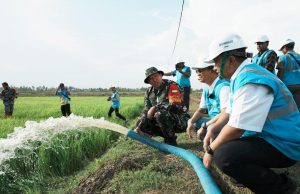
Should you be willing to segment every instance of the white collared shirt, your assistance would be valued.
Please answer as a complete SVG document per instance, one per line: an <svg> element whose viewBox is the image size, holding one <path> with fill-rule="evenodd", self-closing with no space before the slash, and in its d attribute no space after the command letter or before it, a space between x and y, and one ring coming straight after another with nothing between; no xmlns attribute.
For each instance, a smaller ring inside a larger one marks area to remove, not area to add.
<svg viewBox="0 0 300 194"><path fill-rule="evenodd" d="M227 105L229 100L230 92L230 87L228 86L223 86L220 91L220 109L222 109L226 108ZM203 93L202 94L201 99L199 107L201 109L207 109L207 105ZM210 87L209 85L209 93L210 95L213 91L217 82L218 82L219 78L218 76L211 85Z"/></svg>
<svg viewBox="0 0 300 194"><path fill-rule="evenodd" d="M254 84L246 84L237 90L232 97L233 102L231 107L230 105L230 101L228 101L226 112L230 114L228 125L232 127L250 131L261 132L265 123L267 116L269 112L274 99L273 91L268 87L264 85ZM245 60L238 68L235 72L231 78L231 81L236 79L242 68L246 65L250 64L250 60Z"/></svg>

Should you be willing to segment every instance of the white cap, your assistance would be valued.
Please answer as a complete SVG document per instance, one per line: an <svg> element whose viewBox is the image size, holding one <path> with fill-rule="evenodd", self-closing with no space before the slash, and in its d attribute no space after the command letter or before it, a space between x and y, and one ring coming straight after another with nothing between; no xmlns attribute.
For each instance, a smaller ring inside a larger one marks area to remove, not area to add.
<svg viewBox="0 0 300 194"><path fill-rule="evenodd" d="M296 42L291 39L286 39L286 40L282 42L280 46L281 46L279 50L280 52L284 46L291 43L295 43Z"/></svg>
<svg viewBox="0 0 300 194"><path fill-rule="evenodd" d="M235 34L234 34L231 33L224 36L222 36L216 39L210 44L209 49L209 53L208 57L204 60L204 62L209 63L214 63L214 61L213 60L218 56L224 52L238 49L243 48L247 48L246 44L244 42L240 36Z"/></svg>
<svg viewBox="0 0 300 194"><path fill-rule="evenodd" d="M214 66L214 64L212 63L199 63L201 64L196 66L198 67L192 67L193 70L202 69L206 68L210 66Z"/></svg>
<svg viewBox="0 0 300 194"><path fill-rule="evenodd" d="M261 35L257 37L255 43L260 42L268 42L269 40L268 36L266 35Z"/></svg>
<svg viewBox="0 0 300 194"><path fill-rule="evenodd" d="M114 84L110 84L110 88L115 88L115 85Z"/></svg>

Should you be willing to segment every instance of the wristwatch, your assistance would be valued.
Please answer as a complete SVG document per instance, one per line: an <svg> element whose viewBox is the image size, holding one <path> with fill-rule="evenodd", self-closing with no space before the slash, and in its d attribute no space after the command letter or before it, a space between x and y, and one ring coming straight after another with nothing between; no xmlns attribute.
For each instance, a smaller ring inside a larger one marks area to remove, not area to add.
<svg viewBox="0 0 300 194"><path fill-rule="evenodd" d="M214 152L211 148L209 144L207 147L207 152L209 155L213 155L214 153Z"/></svg>
<svg viewBox="0 0 300 194"><path fill-rule="evenodd" d="M206 122L204 122L201 124L201 128L204 128L206 131L207 127Z"/></svg>

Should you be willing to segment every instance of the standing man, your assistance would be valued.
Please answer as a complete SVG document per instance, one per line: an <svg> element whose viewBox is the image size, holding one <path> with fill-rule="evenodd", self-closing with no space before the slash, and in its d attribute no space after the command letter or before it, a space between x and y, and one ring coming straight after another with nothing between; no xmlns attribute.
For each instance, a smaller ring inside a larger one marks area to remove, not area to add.
<svg viewBox="0 0 300 194"><path fill-rule="evenodd" d="M175 70L171 72L163 74L166 76L176 76L177 78L177 83L181 88L183 91L183 101L187 111L189 110L190 93L191 87L190 81L191 71L190 67L183 65L186 63L182 62L180 62L175 65Z"/></svg>
<svg viewBox="0 0 300 194"><path fill-rule="evenodd" d="M141 118L135 130L137 133L146 134L152 136L160 136L164 138L164 143L176 146L177 144L177 137L175 133L180 133L184 132L187 126L187 122L190 117L183 109L180 87L174 82L166 79L161 79L165 72L159 71L156 67L151 67L146 70L146 78L143 82L151 85L147 90L145 94L144 101L144 110Z"/></svg>
<svg viewBox="0 0 300 194"><path fill-rule="evenodd" d="M228 102L230 90L228 81L223 79L219 79L217 72L214 69L214 64L208 63L204 63L196 67L191 68L196 71L199 81L208 85L208 87L205 87L202 94L200 104L198 109L196 110L191 119L188 120L188 126L186 130L190 138L192 137L195 130L195 128L201 130L198 130L198 136L201 136L201 134L205 134L206 129L212 124L216 121L215 117L222 112L225 112L226 106ZM209 117L204 117L207 112Z"/></svg>
<svg viewBox="0 0 300 194"><path fill-rule="evenodd" d="M222 129L220 133L214 141L205 148L206 152L203 158L204 165L209 168L213 159L219 168L225 173L250 189L255 193L270 193L274 194L291 193L296 189L293 183L286 175L276 173L270 168L282 168L291 166L300 160L300 115L292 95L286 86L273 74L256 64L250 63L246 58L250 56L246 51L246 46L239 35L229 34L212 42L206 62L214 62L218 72L223 77L230 80L230 105L226 110L229 121Z"/></svg>
<svg viewBox="0 0 300 194"><path fill-rule="evenodd" d="M62 82L57 89L55 94L59 96L61 101L61 111L63 116L65 116L65 117L70 115L71 114L70 103L71 98L69 97L70 93L64 85Z"/></svg>
<svg viewBox="0 0 300 194"><path fill-rule="evenodd" d="M275 73L275 67L277 60L277 55L275 51L271 50L268 49L269 42L269 38L265 35L262 35L258 37L255 43L257 44L257 46L258 54L253 57L252 62L265 68L270 71L270 72Z"/></svg>
<svg viewBox="0 0 300 194"><path fill-rule="evenodd" d="M14 110L14 101L16 97L17 99L17 93L15 89L9 87L8 83L7 82L3 82L2 85L3 89L0 95L0 97L3 101L4 107L4 114L5 112L4 118L8 118L13 116L12 115Z"/></svg>
<svg viewBox="0 0 300 194"><path fill-rule="evenodd" d="M112 114L115 110L115 115L119 118L123 120L124 120L126 126L128 124L128 120L126 120L126 118L122 115L119 113L120 105L120 96L118 91L117 91L115 86L113 84L110 88L112 91L112 95L109 97L108 97L107 101L112 101L112 104L110 108L108 113L108 117L111 117Z"/></svg>
<svg viewBox="0 0 300 194"><path fill-rule="evenodd" d="M294 51L295 42L291 39L287 39L284 43L281 44L280 50L284 54L279 56L277 68L278 70L277 76L284 82L293 95L295 101L299 110L300 110L300 55Z"/></svg>

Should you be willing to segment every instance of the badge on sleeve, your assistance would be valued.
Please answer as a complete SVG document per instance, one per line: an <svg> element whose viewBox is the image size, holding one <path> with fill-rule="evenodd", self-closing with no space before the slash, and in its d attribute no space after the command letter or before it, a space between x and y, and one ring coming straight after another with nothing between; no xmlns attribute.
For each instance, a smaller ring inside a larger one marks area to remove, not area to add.
<svg viewBox="0 0 300 194"><path fill-rule="evenodd" d="M171 83L169 87L168 95L169 103L174 104L181 104L182 102L181 98L181 94L180 89L178 85L174 83Z"/></svg>

